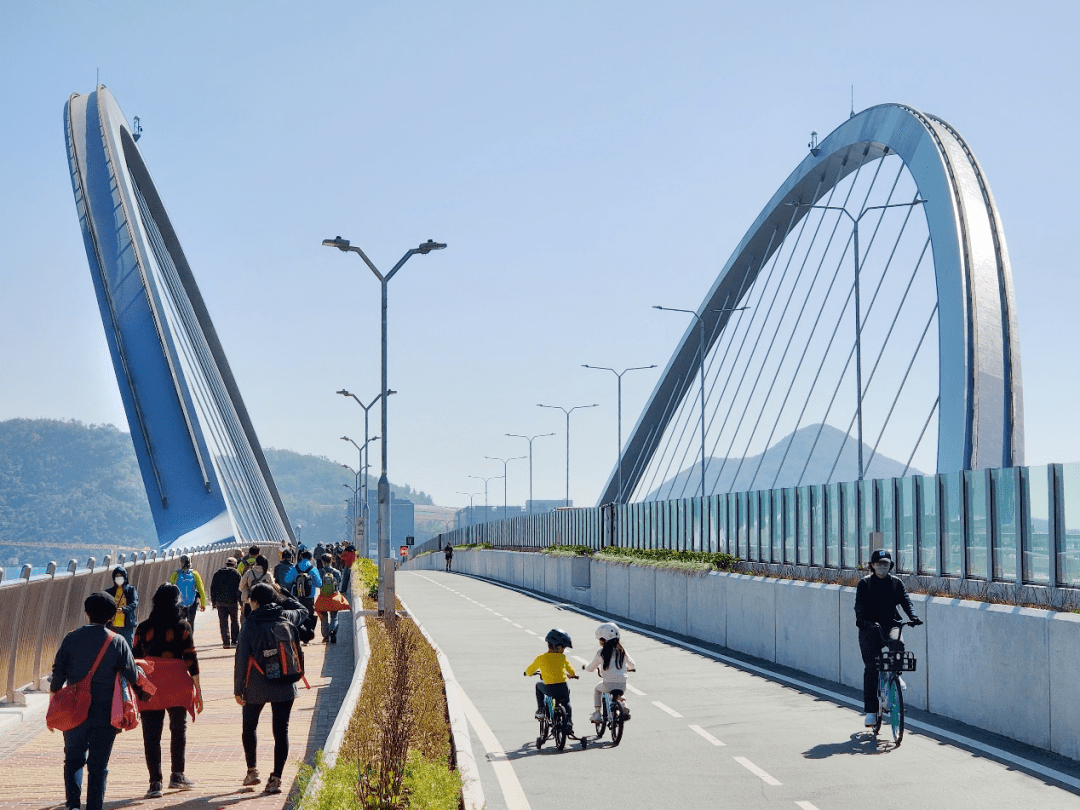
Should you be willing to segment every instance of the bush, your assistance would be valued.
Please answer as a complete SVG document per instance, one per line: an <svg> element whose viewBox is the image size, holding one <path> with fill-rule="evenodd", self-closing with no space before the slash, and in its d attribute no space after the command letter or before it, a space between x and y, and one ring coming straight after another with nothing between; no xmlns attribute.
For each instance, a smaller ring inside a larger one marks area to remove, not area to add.
<svg viewBox="0 0 1080 810"><path fill-rule="evenodd" d="M408 799L408 805L411 810L455 810L459 807L461 792L461 781L457 773L449 768L444 758L433 762L424 759L416 750L410 752L403 782L403 787Z"/></svg>
<svg viewBox="0 0 1080 810"><path fill-rule="evenodd" d="M585 545L560 545L555 544L543 549L543 553L574 556L585 555L591 555L595 551L592 547Z"/></svg>
<svg viewBox="0 0 1080 810"><path fill-rule="evenodd" d="M723 571L734 571L738 560L736 556L721 552L675 551L667 549L637 549L611 546L598 551L596 556L621 561L660 564L667 563L686 564L693 563L704 564Z"/></svg>
<svg viewBox="0 0 1080 810"><path fill-rule="evenodd" d="M377 599L378 593L378 568L374 561L367 558L358 558L354 564L353 569L360 582L359 593L366 596L371 599Z"/></svg>

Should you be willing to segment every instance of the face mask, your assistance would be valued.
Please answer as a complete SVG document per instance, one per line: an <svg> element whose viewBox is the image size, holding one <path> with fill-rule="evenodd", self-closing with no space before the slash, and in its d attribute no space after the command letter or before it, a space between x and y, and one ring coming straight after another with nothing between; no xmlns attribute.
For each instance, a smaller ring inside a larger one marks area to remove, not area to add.
<svg viewBox="0 0 1080 810"><path fill-rule="evenodd" d="M116 576L115 578L114 576L114 581L117 586L120 586L124 584L124 577L120 576Z"/></svg>

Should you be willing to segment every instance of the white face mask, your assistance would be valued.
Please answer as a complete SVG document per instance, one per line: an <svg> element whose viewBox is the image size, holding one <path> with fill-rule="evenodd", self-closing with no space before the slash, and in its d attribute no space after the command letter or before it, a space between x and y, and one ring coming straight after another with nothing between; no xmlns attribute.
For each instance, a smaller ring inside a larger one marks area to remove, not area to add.
<svg viewBox="0 0 1080 810"><path fill-rule="evenodd" d="M124 577L120 576L116 576L115 578L114 576L114 581L117 586L120 586L124 584Z"/></svg>

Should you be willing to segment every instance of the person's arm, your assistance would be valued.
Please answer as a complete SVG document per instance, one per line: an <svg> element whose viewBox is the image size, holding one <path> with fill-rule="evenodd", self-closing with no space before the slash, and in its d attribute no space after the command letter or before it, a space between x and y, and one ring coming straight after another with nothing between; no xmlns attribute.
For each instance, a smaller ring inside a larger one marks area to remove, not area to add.
<svg viewBox="0 0 1080 810"><path fill-rule="evenodd" d="M921 624L921 619L916 615L915 610L909 595L902 581L898 578L894 578L895 582L894 590L898 598L898 603L905 612L911 621Z"/></svg>
<svg viewBox="0 0 1080 810"><path fill-rule="evenodd" d="M315 589L321 588L323 581L322 575L317 567L313 566L309 572L312 578L314 585Z"/></svg>
<svg viewBox="0 0 1080 810"><path fill-rule="evenodd" d="M576 672L572 664L570 663L569 659L564 656L564 670L569 678L576 678L577 676Z"/></svg>
<svg viewBox="0 0 1080 810"><path fill-rule="evenodd" d="M597 652L592 661L584 667L584 671L596 671L602 662L602 657L600 652Z"/></svg>
<svg viewBox="0 0 1080 810"><path fill-rule="evenodd" d="M523 674L528 677L535 674L539 669L540 656L538 656L531 664L527 666Z"/></svg>
<svg viewBox="0 0 1080 810"><path fill-rule="evenodd" d="M251 632L252 622L248 621L242 625L234 657L234 695L236 702L242 706L245 702L244 693L246 685L246 678L250 655L248 649Z"/></svg>
<svg viewBox="0 0 1080 810"><path fill-rule="evenodd" d="M69 658L70 644L67 637L65 637L55 655L50 682L50 692L56 692L64 686L70 666Z"/></svg>
<svg viewBox="0 0 1080 810"><path fill-rule="evenodd" d="M197 593L197 597L200 601L200 610L206 611L207 599L205 589L201 576L198 572L193 570L195 585Z"/></svg>
<svg viewBox="0 0 1080 810"><path fill-rule="evenodd" d="M125 616L125 624L137 624L138 594L134 586L129 584L124 587L124 593L127 603L123 609Z"/></svg>
<svg viewBox="0 0 1080 810"><path fill-rule="evenodd" d="M127 643L127 641L118 635L112 639L112 645L118 652L119 658L117 662L118 669L121 675L126 679L133 690L137 684L138 676L131 647Z"/></svg>
<svg viewBox="0 0 1080 810"><path fill-rule="evenodd" d="M166 581L172 584L176 584L177 582L179 571L174 570Z"/></svg>
<svg viewBox="0 0 1080 810"><path fill-rule="evenodd" d="M297 570L295 565L290 567L283 577L283 581L281 584L287 587L291 585L295 578Z"/></svg>
<svg viewBox="0 0 1080 810"><path fill-rule="evenodd" d="M856 623L857 627L862 628L872 622L868 614L869 590L865 579L860 579L857 585L854 609L856 618Z"/></svg>
<svg viewBox="0 0 1080 810"><path fill-rule="evenodd" d="M626 672L636 671L636 664L632 658L628 653L625 653Z"/></svg>

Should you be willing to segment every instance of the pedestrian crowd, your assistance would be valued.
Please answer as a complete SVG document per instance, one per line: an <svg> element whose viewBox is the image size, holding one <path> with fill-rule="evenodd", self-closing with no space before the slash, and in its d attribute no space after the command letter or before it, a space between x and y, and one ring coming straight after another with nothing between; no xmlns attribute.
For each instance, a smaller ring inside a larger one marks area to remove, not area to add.
<svg viewBox="0 0 1080 810"><path fill-rule="evenodd" d="M59 807L82 810L85 771L86 810L102 810L109 760L117 733L141 725L149 785L145 798L161 797L164 790L189 790L197 785L185 775L187 723L204 710L199 665L193 634L196 614L212 605L218 614L222 647L234 652L234 697L241 708L241 740L248 768L241 784L251 786L262 783L257 764L256 728L266 704L270 704L274 764L262 790L265 795L282 793L281 777L289 753L288 724L299 681L305 683L303 647L314 639L317 623L324 643L337 643L337 613L350 607L344 595L356 552L351 544L318 545L314 551L282 544L279 564L272 569L258 545L237 552L211 577L208 596L202 577L186 554L179 557L179 566L154 592L148 617L138 622L139 596L122 564L111 570L110 585L83 601L87 624L67 634L56 652L50 682L51 697L46 722L50 729L63 731L65 803ZM169 722L169 779L164 779L161 742L167 714Z"/></svg>

